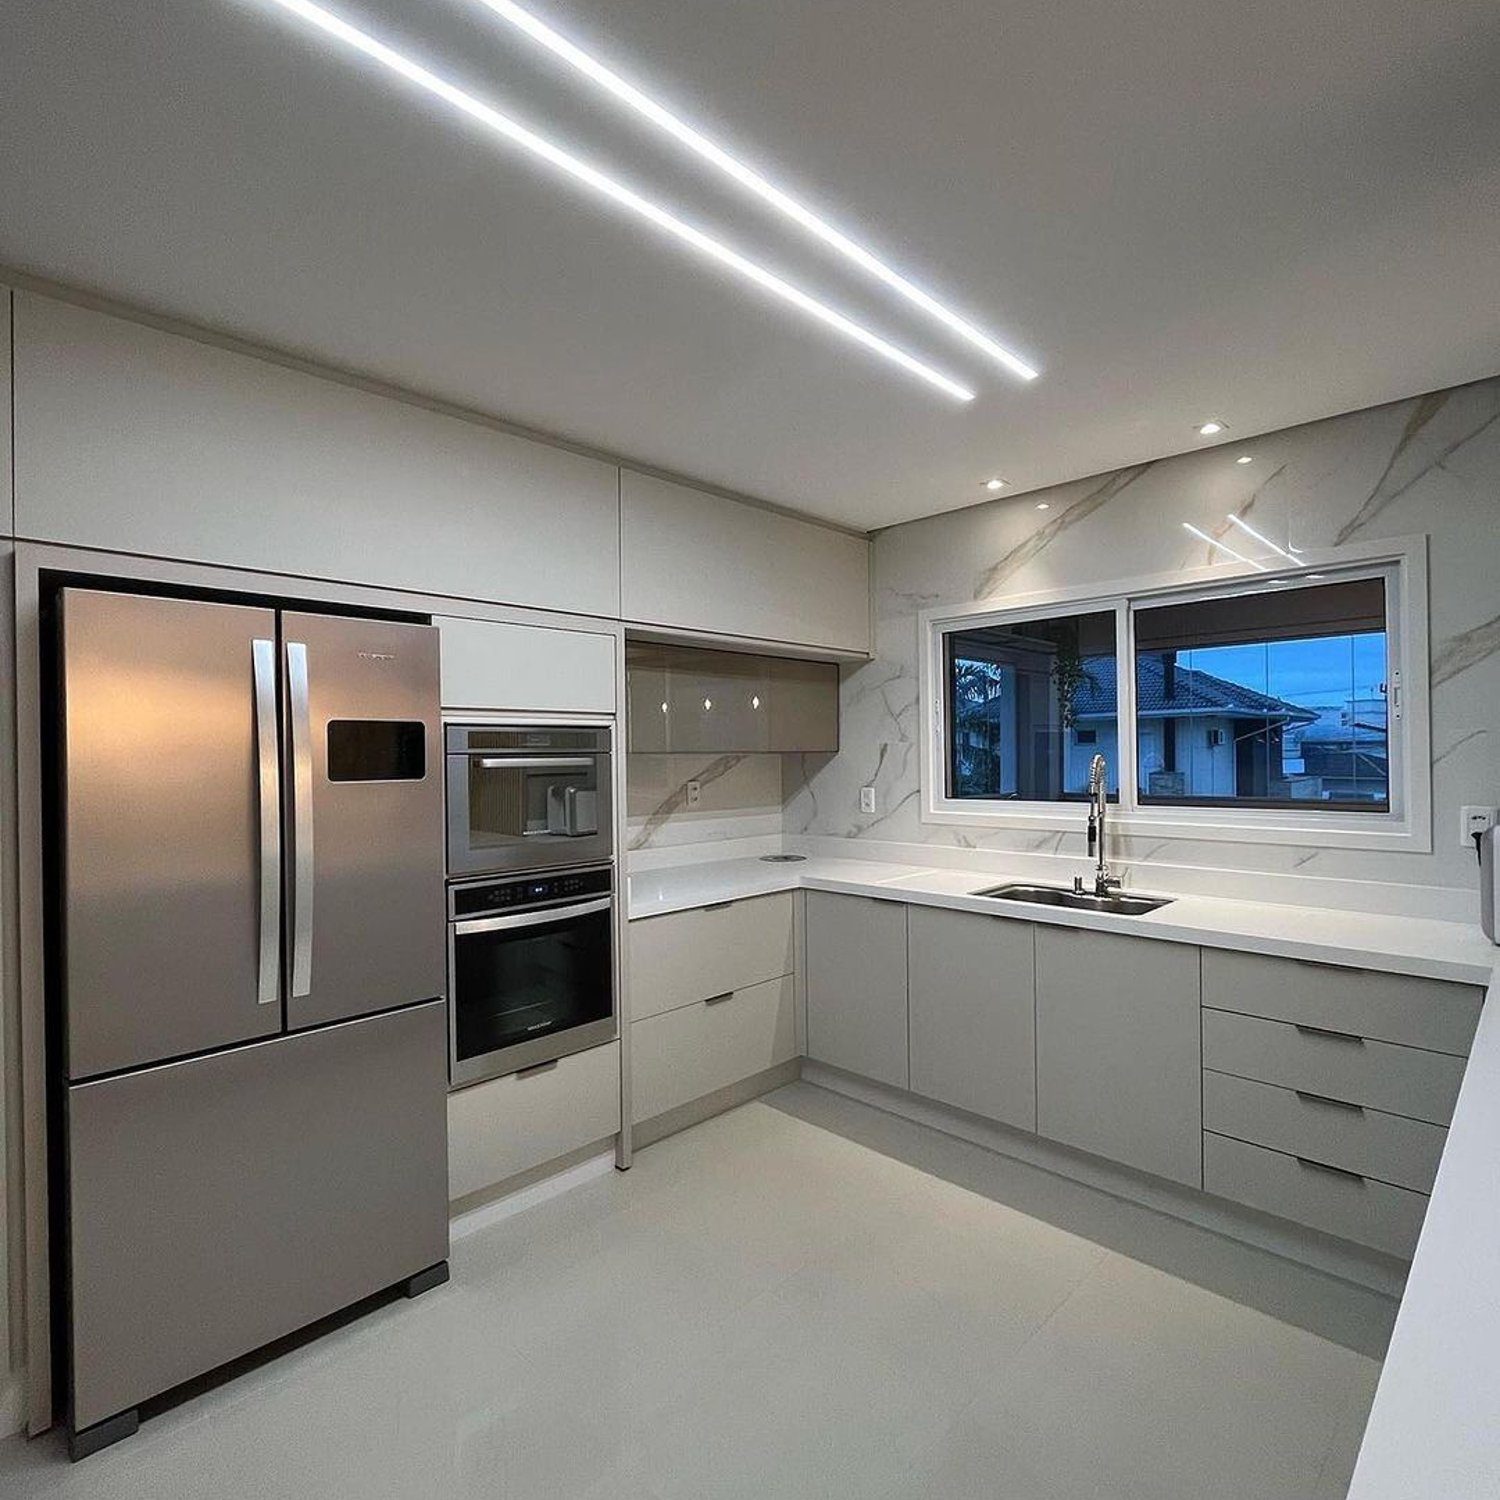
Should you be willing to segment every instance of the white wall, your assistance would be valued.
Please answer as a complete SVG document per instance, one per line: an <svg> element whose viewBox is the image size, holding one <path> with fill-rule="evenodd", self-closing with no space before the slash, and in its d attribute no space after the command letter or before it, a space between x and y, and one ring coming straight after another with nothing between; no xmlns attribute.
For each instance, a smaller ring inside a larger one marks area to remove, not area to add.
<svg viewBox="0 0 1500 1500"><path fill-rule="evenodd" d="M1500 380L1490 380L1289 430L891 528L874 537L874 659L843 674L841 751L830 763L804 765L802 789L788 801L786 832L939 848L1084 854L1082 835L992 831L925 824L918 817L917 615L922 609L980 601L998 604L1019 593L1089 586L1205 565L1210 551L1181 528L1186 520L1214 533L1235 510L1276 541L1312 548L1426 533L1430 541L1434 849L1428 854L1157 839L1122 840L1115 856L1142 867L1141 884L1162 863L1454 889L1453 916L1471 919L1476 877L1473 849L1459 844L1458 809L1464 803L1500 804ZM877 787L877 813L859 813L858 788L871 782ZM1254 455L1248 466L1233 463L1242 451Z"/></svg>

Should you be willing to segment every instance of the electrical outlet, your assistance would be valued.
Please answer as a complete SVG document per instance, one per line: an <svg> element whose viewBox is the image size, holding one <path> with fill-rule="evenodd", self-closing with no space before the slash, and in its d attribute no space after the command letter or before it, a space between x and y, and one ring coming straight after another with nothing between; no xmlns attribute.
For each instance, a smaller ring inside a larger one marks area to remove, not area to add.
<svg viewBox="0 0 1500 1500"><path fill-rule="evenodd" d="M701 782L695 779L686 781L686 806L691 809L698 807L701 797Z"/></svg>
<svg viewBox="0 0 1500 1500"><path fill-rule="evenodd" d="M873 814L876 810L876 790L874 786L865 786L860 789L860 813Z"/></svg>
<svg viewBox="0 0 1500 1500"><path fill-rule="evenodd" d="M1461 812L1460 843L1466 847L1472 847L1474 835L1483 833L1495 824L1497 811L1494 807L1478 806L1463 806Z"/></svg>

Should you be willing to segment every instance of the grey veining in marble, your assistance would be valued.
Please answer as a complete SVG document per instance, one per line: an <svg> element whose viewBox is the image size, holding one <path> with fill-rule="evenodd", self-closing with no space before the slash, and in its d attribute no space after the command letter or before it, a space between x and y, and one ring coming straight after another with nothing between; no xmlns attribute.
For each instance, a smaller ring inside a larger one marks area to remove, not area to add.
<svg viewBox="0 0 1500 1500"><path fill-rule="evenodd" d="M1109 589L1121 581L1222 561L1182 529L1187 520L1215 537L1230 531L1229 515L1253 516L1255 527L1280 545L1314 549L1419 534L1429 536L1429 606L1432 649L1433 847L1431 854L1175 839L1140 844L1128 854L1135 882L1148 886L1152 863L1473 890L1473 855L1452 836L1460 804L1500 801L1500 617L1495 616L1500 564L1500 379L1493 379L890 528L876 535L873 548L874 650L872 661L844 673L840 754L788 767L785 832L995 853L1037 851L1039 837L1067 856L1083 854L1082 836L926 824L919 816L918 615L935 606L990 603L1061 587ZM859 813L859 788L876 787L877 813Z"/></svg>

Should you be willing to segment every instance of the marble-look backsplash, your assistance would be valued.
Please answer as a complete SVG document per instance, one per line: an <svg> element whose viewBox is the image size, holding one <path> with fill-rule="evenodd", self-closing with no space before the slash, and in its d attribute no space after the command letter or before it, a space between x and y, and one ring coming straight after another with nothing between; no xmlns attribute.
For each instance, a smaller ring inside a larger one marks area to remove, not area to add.
<svg viewBox="0 0 1500 1500"><path fill-rule="evenodd" d="M1458 844L1458 809L1464 803L1500 803L1500 384L1498 378L894 527L876 535L873 550L875 656L843 672L841 746L837 757L788 758L784 832L885 844L1083 856L1083 836L1037 831L986 831L924 823L919 818L918 612L931 607L1097 583L1101 593L1120 580L1200 567L1214 560L1209 548L1182 529L1185 520L1218 537L1228 529L1227 513L1238 513L1280 544L1321 550L1349 542L1426 533L1429 537L1434 850L1421 854L1153 838L1112 841L1116 861L1140 868L1183 866L1470 889L1476 886L1474 851ZM876 813L859 812L859 787L877 788Z"/></svg>
<svg viewBox="0 0 1500 1500"><path fill-rule="evenodd" d="M755 753L708 755L630 753L627 758L627 849L631 852L700 843L781 835L783 828L783 756ZM697 780L700 790L698 806L688 808L688 781Z"/></svg>

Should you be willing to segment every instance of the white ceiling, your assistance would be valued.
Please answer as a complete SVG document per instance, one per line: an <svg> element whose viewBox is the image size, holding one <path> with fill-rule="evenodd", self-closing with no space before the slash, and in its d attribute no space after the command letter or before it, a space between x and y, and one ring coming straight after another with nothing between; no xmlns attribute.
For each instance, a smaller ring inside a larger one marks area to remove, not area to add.
<svg viewBox="0 0 1500 1500"><path fill-rule="evenodd" d="M467 0L323 0L332 9L526 120L980 392L963 407L682 248L311 33L264 0L53 0L0 6L0 262L370 374L734 490L863 528L988 500L982 480L998 472L1016 492L1196 446L1195 423L1219 415L1231 425L1221 442L1500 371L1500 11L1491 0L1155 0L1144 6L1109 0L737 0L537 0L533 8L1043 369L1027 386L738 192Z"/></svg>

